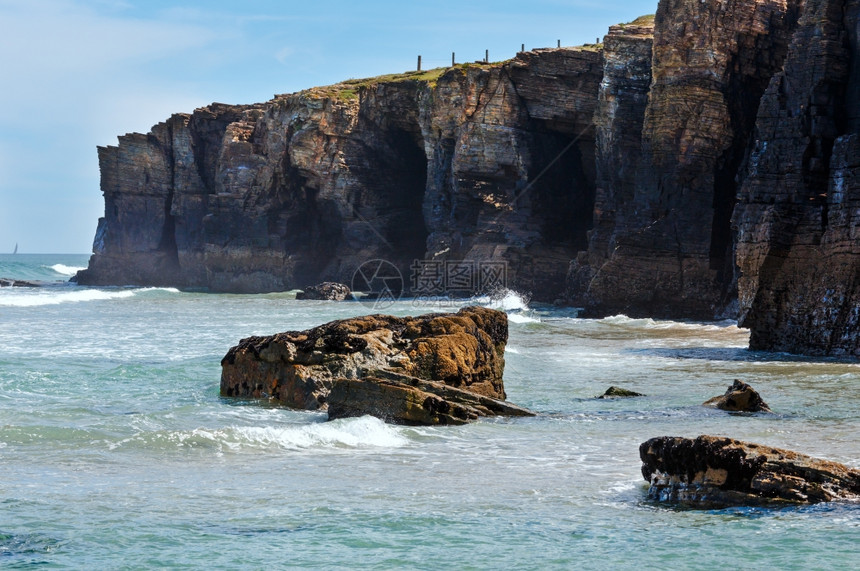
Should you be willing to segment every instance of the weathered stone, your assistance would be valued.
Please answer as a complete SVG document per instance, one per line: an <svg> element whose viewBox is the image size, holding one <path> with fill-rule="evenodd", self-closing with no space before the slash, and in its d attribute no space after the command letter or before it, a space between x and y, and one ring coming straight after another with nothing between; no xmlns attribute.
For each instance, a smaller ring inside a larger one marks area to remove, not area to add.
<svg viewBox="0 0 860 571"><path fill-rule="evenodd" d="M467 390L458 389L445 384L402 375L386 374L385 378L371 377L356 379L335 379L327 399L329 419L372 415L391 423L411 425L453 425L462 424L487 416L534 416L532 412L497 399L479 395Z"/></svg>
<svg viewBox="0 0 860 571"><path fill-rule="evenodd" d="M281 333L273 336L247 338L231 349L222 361L221 394L229 397L268 398L290 407L315 410L327 408L332 387L339 382L380 378L387 381L384 397L389 402L393 391L405 395L414 393L408 386L447 399L464 391L476 396L472 401L458 401L468 409L505 410L502 405L486 405L478 396L500 401L506 399L502 377L504 366L504 349L507 339L507 317L503 312L471 306L453 314L431 314L413 318L375 315L336 321L305 331ZM361 407L369 413L373 406L356 402L352 409L342 396L346 390L355 393L374 390L382 396L381 389L369 389L364 383L351 383L339 388L336 415ZM435 386L423 385L417 381L433 381L461 391L448 394L434 393ZM404 385L399 389L391 383Z"/></svg>
<svg viewBox="0 0 860 571"><path fill-rule="evenodd" d="M703 403L704 406L709 406L732 412L772 412L768 405L761 397L750 385L735 379L733 385L729 387L724 395L711 398Z"/></svg>
<svg viewBox="0 0 860 571"><path fill-rule="evenodd" d="M860 0L807 0L782 72L774 76L761 102L747 174L732 221L737 229L737 261L741 274L739 280L740 325L750 329L750 348L811 354L860 357L860 62Z"/></svg>
<svg viewBox="0 0 860 571"><path fill-rule="evenodd" d="M642 91L648 33L646 27L610 31L607 62L611 66L602 85L603 103L598 109L600 185L592 247L571 266L571 298L593 315L623 313L634 316L710 319L724 314L734 303L733 242L730 221L737 186L735 176L744 158L753 129L758 101L773 74L780 70L795 22L797 0L660 0L655 18L650 91L643 111ZM634 63L630 73L617 69L617 57L630 53ZM641 122L641 145L637 149L633 132ZM619 98L615 93L628 85L634 91ZM613 138L622 141L622 150L612 147ZM623 140L617 129L625 129Z"/></svg>
<svg viewBox="0 0 860 571"><path fill-rule="evenodd" d="M98 223L90 266L76 277L81 285L167 285L236 292L279 291L328 280L348 283L364 261L389 260L418 294L473 294L496 285L532 293L535 301L567 300L592 316L622 313L633 316L707 319L739 316L754 349L860 357L860 31L860 0L660 0L656 15L611 28L602 45L525 51L506 63L460 65L445 69L345 82L246 106L214 104L155 125L149 134L125 134L117 146L98 149L106 214ZM432 272L453 272L424 280L412 270L414 260L425 260Z"/></svg>
<svg viewBox="0 0 860 571"><path fill-rule="evenodd" d="M791 451L712 436L700 436L695 439L672 437L659 437L648 440L640 446L643 478L650 483L648 494L652 500L680 502L706 508L739 505L759 505L774 502L814 503L827 501L860 499L860 471L835 462L817 459Z"/></svg>
<svg viewBox="0 0 860 571"><path fill-rule="evenodd" d="M214 105L174 116L148 133L122 136L118 146L99 149L106 210L98 228L89 268L78 275L78 283L92 285L169 285L235 292L280 291L328 280L348 283L363 262L383 258L408 277L414 260L467 261L472 268L460 293L472 295L493 284L533 292L535 298L551 301L560 296L570 258L585 245L593 197L593 130L591 122L602 72L601 50L591 47L529 51L506 63L458 66L433 72L356 81L277 97L267 103L249 106ZM489 283L477 264L490 261L510 271ZM551 161L564 150L563 160Z"/></svg>
<svg viewBox="0 0 860 571"><path fill-rule="evenodd" d="M307 287L303 291L296 293L296 299L301 300L317 300L342 301L350 297L351 291L349 287L344 284L333 282L323 282L323 283Z"/></svg>
<svg viewBox="0 0 860 571"><path fill-rule="evenodd" d="M24 280L20 280L8 278L0 278L0 287L40 287L43 285L41 283Z"/></svg>
<svg viewBox="0 0 860 571"><path fill-rule="evenodd" d="M598 397L599 399L618 398L637 397L646 395L636 392L625 389L619 387L611 386L606 390L604 394Z"/></svg>

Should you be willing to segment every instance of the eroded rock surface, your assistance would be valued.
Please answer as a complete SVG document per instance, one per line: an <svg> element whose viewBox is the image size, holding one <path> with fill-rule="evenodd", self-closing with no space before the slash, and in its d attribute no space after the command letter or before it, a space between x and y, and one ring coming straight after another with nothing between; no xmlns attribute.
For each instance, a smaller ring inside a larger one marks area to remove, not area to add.
<svg viewBox="0 0 860 571"><path fill-rule="evenodd" d="M737 232L737 262L741 272L739 281L740 325L751 329L750 348L822 355L860 356L860 50L860 3L856 0L807 0L783 70L773 77L761 102L747 176L733 217Z"/></svg>
<svg viewBox="0 0 860 571"><path fill-rule="evenodd" d="M467 64L315 88L247 106L213 104L154 126L149 134L125 134L117 146L98 149L106 215L100 220L88 269L76 276L82 285L167 285L235 292L288 290L328 280L348 283L364 261L389 260L412 293L468 295L501 286L531 293L535 301L567 300L593 317L622 313L632 316L709 319L739 316L741 325L750 328L752 349L860 357L860 77L859 0L660 0L655 16L612 27L601 45L535 50L498 64Z"/></svg>
<svg viewBox="0 0 860 571"><path fill-rule="evenodd" d="M737 505L757 505L775 502L815 503L824 501L860 499L860 471L838 463L814 458L794 452L726 438L702 435L695 439L675 437L659 437L648 440L640 446L643 478L650 483L649 498L661 501L682 502L706 508Z"/></svg>
<svg viewBox="0 0 860 571"><path fill-rule="evenodd" d="M506 398L503 382L504 352L508 332L507 317L503 312L471 306L453 314L432 314L413 318L375 315L335 321L312 329L244 339L229 351L222 361L221 394L229 397L268 398L290 407L313 410L328 408L335 417L372 413L388 420L406 423L428 422L450 424L492 414L510 414L519 409L501 402Z"/></svg>
<svg viewBox="0 0 860 571"><path fill-rule="evenodd" d="M615 386L610 386L601 396L597 397L601 399L621 398L625 398L645 396L644 394L633 391Z"/></svg>
<svg viewBox="0 0 860 571"><path fill-rule="evenodd" d="M155 125L150 133L120 136L119 146L98 149L106 215L100 220L88 269L76 276L83 285L169 285L233 292L260 292L286 290L324 281L349 282L362 263L381 258L396 266L409 285L414 260L465 261L475 265L459 284L468 296L492 285L515 287L551 302L562 294L569 259L585 245L593 198L594 165L592 117L602 73L602 51L595 46L529 51L501 64L469 65L350 82L277 97L269 102L248 106L211 105ZM490 285L478 265L489 260L505 270Z"/></svg>
<svg viewBox="0 0 860 571"><path fill-rule="evenodd" d="M767 404L758 393L748 384L738 380L734 380L733 384L727 390L725 394L709 399L702 404L705 406L709 406L732 412L772 412Z"/></svg>
<svg viewBox="0 0 860 571"><path fill-rule="evenodd" d="M734 296L733 241L730 221L737 189L736 176L752 136L759 99L773 76L781 68L796 21L798 1L772 0L661 0L653 25L653 58L648 62L649 24L612 29L606 39L606 70L596 122L600 125L598 140L599 190L591 244L571 268L571 296L594 314L624 313L633 316L710 319L732 309ZM642 92L645 74L650 70L651 79L647 98ZM626 57L633 63L628 71L617 62ZM641 124L639 141L634 135Z"/></svg>
<svg viewBox="0 0 860 571"><path fill-rule="evenodd" d="M344 284L333 282L323 282L323 283L307 287L303 291L296 293L296 299L301 300L315 300L342 301L348 299L351 295L351 291L349 287Z"/></svg>

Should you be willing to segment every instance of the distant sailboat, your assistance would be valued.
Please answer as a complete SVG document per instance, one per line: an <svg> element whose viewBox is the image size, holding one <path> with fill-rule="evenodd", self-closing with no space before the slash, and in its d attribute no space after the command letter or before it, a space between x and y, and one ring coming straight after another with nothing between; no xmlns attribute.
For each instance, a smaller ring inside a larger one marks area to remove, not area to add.
<svg viewBox="0 0 860 571"><path fill-rule="evenodd" d="M13 251L13 254L17 254L18 250L18 242L17 244L16 242L15 247Z"/></svg>

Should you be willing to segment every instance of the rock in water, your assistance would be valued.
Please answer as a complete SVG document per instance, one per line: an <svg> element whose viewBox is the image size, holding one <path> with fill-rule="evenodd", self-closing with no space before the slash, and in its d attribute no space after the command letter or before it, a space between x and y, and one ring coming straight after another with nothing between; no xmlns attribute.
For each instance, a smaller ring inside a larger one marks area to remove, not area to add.
<svg viewBox="0 0 860 571"><path fill-rule="evenodd" d="M307 287L301 292L297 293L296 300L317 300L342 301L348 298L351 294L350 288L344 284L333 282L325 282L312 286Z"/></svg>
<svg viewBox="0 0 860 571"><path fill-rule="evenodd" d="M328 396L328 419L372 415L391 423L412 425L463 424L484 416L534 416L532 412L508 403L436 382L423 380L405 375L386 374L384 378L373 377L360 379L336 379Z"/></svg>
<svg viewBox="0 0 860 571"><path fill-rule="evenodd" d="M735 379L733 385L729 387L724 395L713 397L702 404L705 406L711 406L723 410L737 412L772 412L768 405L754 389L749 385L739 380Z"/></svg>
<svg viewBox="0 0 860 571"><path fill-rule="evenodd" d="M599 396L600 399L633 397L646 396L644 394L613 386L610 386L603 395Z"/></svg>
<svg viewBox="0 0 860 571"><path fill-rule="evenodd" d="M675 437L661 437L650 439L639 446L643 477L650 483L648 494L651 499L682 502L705 508L738 505L761 505L773 502L815 503L824 501L860 499L860 472L839 463L816 459L799 453L725 438L704 435L694 439Z"/></svg>
<svg viewBox="0 0 860 571"><path fill-rule="evenodd" d="M22 280L18 280L9 278L0 278L0 287L41 287L40 283Z"/></svg>
<svg viewBox="0 0 860 571"><path fill-rule="evenodd" d="M336 321L305 331L280 333L272 336L247 338L231 349L222 361L221 394L228 397L269 398L290 407L312 410L329 408L332 417L373 414L391 421L413 424L450 424L492 414L532 414L502 402L506 398L503 384L504 350L508 335L507 316L504 312L478 307L467 307L454 314L431 314L413 318L375 315ZM424 410L415 411L418 402Z"/></svg>

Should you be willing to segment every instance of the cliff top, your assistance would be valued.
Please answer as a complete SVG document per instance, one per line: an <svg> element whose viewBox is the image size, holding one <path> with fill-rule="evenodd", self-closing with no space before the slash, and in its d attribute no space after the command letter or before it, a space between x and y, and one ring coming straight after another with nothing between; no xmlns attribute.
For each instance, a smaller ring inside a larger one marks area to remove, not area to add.
<svg viewBox="0 0 860 571"><path fill-rule="evenodd" d="M493 62L483 62L479 61L459 63L453 66L441 67L425 70L388 74L367 78L356 79L352 78L332 85L315 87L303 90L298 94L317 99L329 98L344 101L357 99L361 90L380 84L411 81L422 82L434 87L438 79L451 70L467 70L473 68L482 68L487 69L508 64L515 60L520 54L514 58ZM599 43L576 46L556 48L538 48L522 53L573 50L593 52L599 52L603 46ZM649 17L645 15L637 20ZM653 16L649 18L653 21Z"/></svg>

